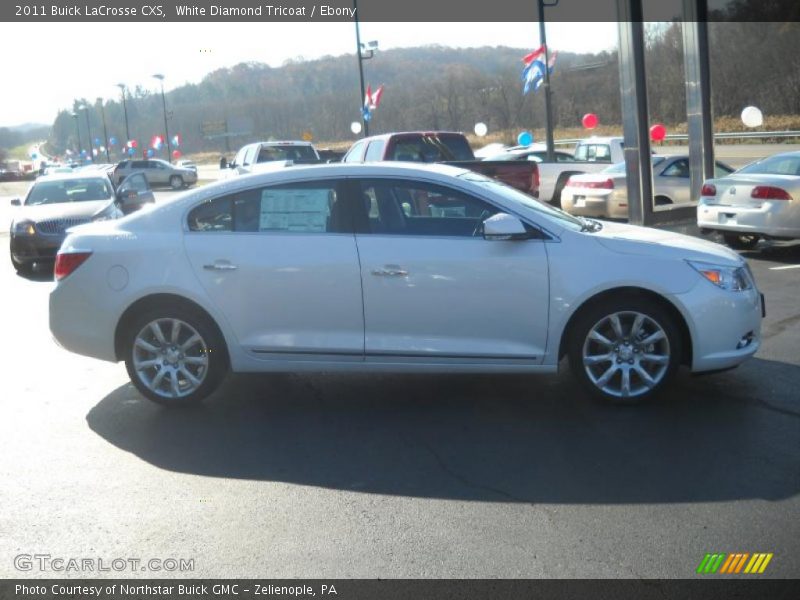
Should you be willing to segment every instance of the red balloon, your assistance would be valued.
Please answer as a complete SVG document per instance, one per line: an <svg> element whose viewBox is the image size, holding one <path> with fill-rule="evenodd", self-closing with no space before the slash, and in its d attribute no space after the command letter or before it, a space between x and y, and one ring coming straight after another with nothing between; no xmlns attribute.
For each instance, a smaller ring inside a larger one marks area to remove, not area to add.
<svg viewBox="0 0 800 600"><path fill-rule="evenodd" d="M587 129L593 129L599 124L599 120L596 114L592 113L588 113L583 116L582 121L582 125Z"/></svg>
<svg viewBox="0 0 800 600"><path fill-rule="evenodd" d="M172 157L176 159L181 158L179 157L183 154L178 150L174 150L172 153Z"/></svg>
<svg viewBox="0 0 800 600"><path fill-rule="evenodd" d="M130 141L130 145L132 148L136 148L138 147L138 143L136 139Z"/></svg>
<svg viewBox="0 0 800 600"><path fill-rule="evenodd" d="M660 142L664 140L666 136L666 127L662 124L658 123L651 126L650 131L650 135L652 140L656 142Z"/></svg>

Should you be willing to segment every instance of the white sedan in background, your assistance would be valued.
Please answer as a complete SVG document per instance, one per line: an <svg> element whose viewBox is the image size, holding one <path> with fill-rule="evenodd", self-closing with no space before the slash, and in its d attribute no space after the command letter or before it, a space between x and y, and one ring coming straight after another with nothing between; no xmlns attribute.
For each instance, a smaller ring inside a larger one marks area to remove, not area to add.
<svg viewBox="0 0 800 600"><path fill-rule="evenodd" d="M763 302L743 258L721 245L669 232L575 218L480 174L444 165L374 164L298 167L237 178L191 191L121 220L82 226L71 231L56 259L56 286L50 296L50 329L59 343L71 351L109 361L125 361L132 382L146 398L167 405L183 405L200 400L219 386L227 372L302 371L341 371L553 373L566 355L577 378L595 395L614 401L636 402L661 390L681 364L696 372L733 368L754 354L759 346Z"/></svg>
<svg viewBox="0 0 800 600"><path fill-rule="evenodd" d="M570 214L591 217L621 219L628 219L628 201L625 162L621 162L611 166L598 173L571 176L561 194L561 208ZM659 206L691 202L690 181L690 165L688 155L674 155L670 156L654 155L652 159L653 177L654 205ZM732 168L722 163L716 162L715 176L722 177L733 172Z"/></svg>
<svg viewBox="0 0 800 600"><path fill-rule="evenodd" d="M800 152L789 152L772 156L746 166L732 174L706 181L702 189L697 212L697 223L703 232L718 232L722 234L725 242L733 248L744 249L754 248L760 239L800 239Z"/></svg>

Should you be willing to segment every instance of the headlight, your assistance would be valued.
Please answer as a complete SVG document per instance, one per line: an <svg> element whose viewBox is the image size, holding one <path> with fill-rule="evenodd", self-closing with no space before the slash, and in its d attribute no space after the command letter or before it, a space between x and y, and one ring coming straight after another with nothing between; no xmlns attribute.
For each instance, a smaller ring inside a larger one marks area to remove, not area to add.
<svg viewBox="0 0 800 600"><path fill-rule="evenodd" d="M706 279L713 284L723 289L731 291L742 291L752 289L753 282L746 266L734 267L717 265L708 263L693 261L687 261L687 263Z"/></svg>
<svg viewBox="0 0 800 600"><path fill-rule="evenodd" d="M35 235L35 227L33 221L24 220L14 223L12 227L13 233L19 235Z"/></svg>

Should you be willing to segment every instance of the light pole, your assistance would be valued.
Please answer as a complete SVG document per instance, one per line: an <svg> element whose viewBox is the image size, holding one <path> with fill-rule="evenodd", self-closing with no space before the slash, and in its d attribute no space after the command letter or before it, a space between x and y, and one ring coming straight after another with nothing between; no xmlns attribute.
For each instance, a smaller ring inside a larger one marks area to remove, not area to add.
<svg viewBox="0 0 800 600"><path fill-rule="evenodd" d="M104 136L104 145L107 162L110 163L110 160L108 138L105 115L103 99L98 97L97 102L100 106L102 121Z"/></svg>
<svg viewBox="0 0 800 600"><path fill-rule="evenodd" d="M549 48L547 47L546 36L544 10L545 7L553 7L557 5L560 0L538 0L539 22L539 30L540 42L544 46L545 50L544 86L545 90L545 103L546 121L545 125L546 137L546 153L548 162L554 162L554 145L551 91L550 85L549 60Z"/></svg>
<svg viewBox="0 0 800 600"><path fill-rule="evenodd" d="M128 120L128 116L126 102L125 91L126 87L124 83L118 83L115 87L119 87L121 91L125 122L125 126L126 138L124 146L127 146L127 142L130 141L129 124Z"/></svg>
<svg viewBox="0 0 800 600"><path fill-rule="evenodd" d="M89 146L90 148L89 153L89 160L93 163L93 157L94 151L90 126L89 114L88 113L88 108L86 105L82 105L79 110L83 110L85 115L86 119L87 130L89 138Z"/></svg>
<svg viewBox="0 0 800 600"><path fill-rule="evenodd" d="M80 134L79 130L78 115L74 110L71 114L75 121L77 140L77 146L78 144L77 150L78 160L80 164L81 154L80 156L81 148Z"/></svg>
<svg viewBox="0 0 800 600"><path fill-rule="evenodd" d="M358 14L357 0L353 0L354 10L354 18L356 31L357 53L360 82L361 101L365 102L365 91L363 67L363 61L373 58L374 54L378 47L378 41L370 41L366 46L360 42L360 30ZM364 105L362 104L360 108L362 119L364 137L369 136L368 127L368 120L365 115Z"/></svg>
<svg viewBox="0 0 800 600"><path fill-rule="evenodd" d="M167 120L167 114L164 90L163 84L164 76L163 74L154 74L153 77L159 80L161 85L161 93L163 109L164 122L165 130L167 154L167 161L171 164L171 154L170 141Z"/></svg>

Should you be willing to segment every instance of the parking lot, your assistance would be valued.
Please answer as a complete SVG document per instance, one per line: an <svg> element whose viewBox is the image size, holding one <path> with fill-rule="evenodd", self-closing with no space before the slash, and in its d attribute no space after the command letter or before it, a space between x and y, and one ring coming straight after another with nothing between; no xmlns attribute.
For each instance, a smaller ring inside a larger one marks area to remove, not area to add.
<svg viewBox="0 0 800 600"><path fill-rule="evenodd" d="M800 244L770 244L746 255L768 304L761 349L755 358L734 371L701 377L682 375L662 399L636 409L608 407L588 400L564 372L558 376L281 375L233 376L201 409L166 411L141 398L129 383L123 366L91 360L61 350L49 336L47 304L52 281L47 268L26 279L15 274L7 258L1 260L3 399L0 403L0 437L5 441L0 466L0 577L49 576L38 571L20 572L13 565L18 554L48 554L55 557L194 559L193 577L449 577L691 577L706 552L774 552L767 577L795 577L800 566L800 302ZM122 576L150 576L154 573L133 571Z"/></svg>

